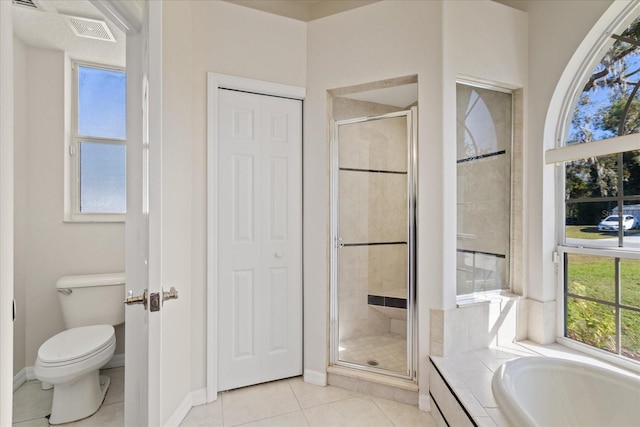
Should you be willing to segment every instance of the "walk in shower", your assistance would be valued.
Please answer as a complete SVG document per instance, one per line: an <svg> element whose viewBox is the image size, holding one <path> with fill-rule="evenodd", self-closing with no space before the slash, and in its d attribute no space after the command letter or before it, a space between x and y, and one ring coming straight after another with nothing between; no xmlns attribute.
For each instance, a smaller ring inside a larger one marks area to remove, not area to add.
<svg viewBox="0 0 640 427"><path fill-rule="evenodd" d="M334 98L333 109L332 170L332 237L331 362L335 365L361 369L414 380L415 304L415 148L417 107L414 100L395 101L396 106L369 101L365 95L353 98ZM406 91L413 90L417 99L417 84L402 88Z"/></svg>

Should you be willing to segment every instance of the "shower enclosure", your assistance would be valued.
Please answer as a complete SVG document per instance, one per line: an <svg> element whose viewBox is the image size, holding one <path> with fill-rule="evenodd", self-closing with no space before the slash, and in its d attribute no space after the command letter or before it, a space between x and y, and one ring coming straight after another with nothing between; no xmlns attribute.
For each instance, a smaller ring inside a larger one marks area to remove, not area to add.
<svg viewBox="0 0 640 427"><path fill-rule="evenodd" d="M406 110L371 116L335 121L333 125L332 152L332 244L331 353L332 364L377 372L413 380L415 375L414 337L415 333L415 171L416 107Z"/></svg>

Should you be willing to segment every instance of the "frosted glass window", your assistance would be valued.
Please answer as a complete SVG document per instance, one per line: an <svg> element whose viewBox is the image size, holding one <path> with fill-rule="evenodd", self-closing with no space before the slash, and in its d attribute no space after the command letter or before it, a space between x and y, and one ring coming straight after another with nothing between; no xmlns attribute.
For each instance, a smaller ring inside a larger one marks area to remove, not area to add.
<svg viewBox="0 0 640 427"><path fill-rule="evenodd" d="M80 144L80 212L102 212L125 213L126 207L126 165L125 146L101 143L84 142Z"/></svg>
<svg viewBox="0 0 640 427"><path fill-rule="evenodd" d="M509 289L510 239L511 217L511 162L512 140L512 94L458 83L457 88L457 251L457 295L468 295L481 292Z"/></svg>
<svg viewBox="0 0 640 427"><path fill-rule="evenodd" d="M73 158L70 185L73 220L123 220L122 216L126 211L126 73L122 70L84 64L74 64L74 80L76 91L74 110L75 114L75 130L69 153Z"/></svg>

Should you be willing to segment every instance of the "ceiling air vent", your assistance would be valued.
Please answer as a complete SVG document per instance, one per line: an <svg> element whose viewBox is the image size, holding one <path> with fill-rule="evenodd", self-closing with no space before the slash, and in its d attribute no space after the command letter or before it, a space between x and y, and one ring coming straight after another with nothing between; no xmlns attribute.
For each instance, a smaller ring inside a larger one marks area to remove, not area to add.
<svg viewBox="0 0 640 427"><path fill-rule="evenodd" d="M82 37L107 41L115 42L116 40L108 27L104 21L77 17L67 16L67 20L70 27L76 36Z"/></svg>
<svg viewBox="0 0 640 427"><path fill-rule="evenodd" d="M18 6L27 7L33 9L38 9L38 5L37 4L34 0L12 0L13 4Z"/></svg>

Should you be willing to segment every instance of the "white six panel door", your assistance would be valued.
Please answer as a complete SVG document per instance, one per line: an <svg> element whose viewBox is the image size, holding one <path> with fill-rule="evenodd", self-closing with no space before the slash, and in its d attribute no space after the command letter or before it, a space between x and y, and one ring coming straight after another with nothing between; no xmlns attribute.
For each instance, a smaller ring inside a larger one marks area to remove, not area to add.
<svg viewBox="0 0 640 427"><path fill-rule="evenodd" d="M219 233L218 240L218 390L225 390L302 374L302 183L301 166L302 134L302 101L219 89L218 168Z"/></svg>

